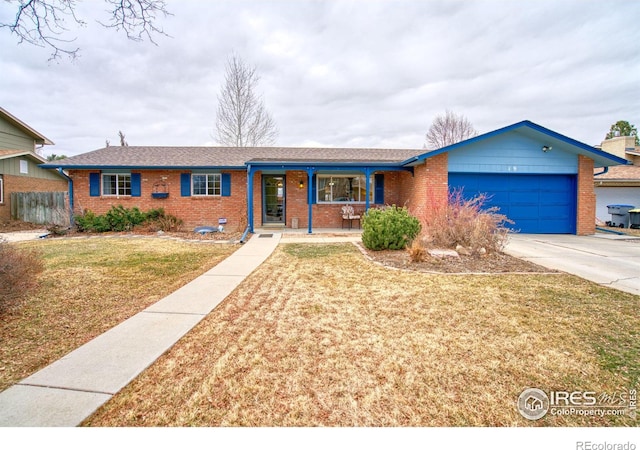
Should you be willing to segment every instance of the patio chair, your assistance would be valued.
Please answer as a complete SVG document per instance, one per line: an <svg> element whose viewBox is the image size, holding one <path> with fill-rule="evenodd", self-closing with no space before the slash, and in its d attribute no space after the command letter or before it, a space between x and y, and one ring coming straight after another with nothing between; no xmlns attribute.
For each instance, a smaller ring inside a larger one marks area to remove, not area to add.
<svg viewBox="0 0 640 450"><path fill-rule="evenodd" d="M358 221L358 228L361 228L361 216L355 213L353 206L349 205L346 205L341 208L342 214L342 228L344 228L345 222L348 222L348 229L352 229L354 219Z"/></svg>

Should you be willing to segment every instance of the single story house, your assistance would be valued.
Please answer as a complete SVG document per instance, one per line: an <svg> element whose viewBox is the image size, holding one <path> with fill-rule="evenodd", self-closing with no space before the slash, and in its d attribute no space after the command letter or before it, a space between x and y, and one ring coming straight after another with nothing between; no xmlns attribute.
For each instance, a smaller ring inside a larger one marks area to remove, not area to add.
<svg viewBox="0 0 640 450"><path fill-rule="evenodd" d="M635 136L620 136L603 141L600 146L602 150L627 160L629 164L611 167L606 170L598 170L594 175L594 181L596 197L596 216L599 222L605 222L612 219L607 206L613 204L622 204L640 207L640 147L635 145Z"/></svg>
<svg viewBox="0 0 640 450"><path fill-rule="evenodd" d="M515 222L513 227L520 232L591 234L595 232L595 199L593 179L594 169L627 163L623 159L572 139L528 121L523 121L438 150L349 148L303 148L155 147L108 147L47 164L41 167L65 169L72 181L70 195L77 211L88 210L101 214L114 205L137 206L144 210L161 207L184 221L187 226L226 224L227 229L240 230L273 226L306 228L310 234L314 228L341 227L341 207L348 203L361 211L383 204L406 205L414 215L424 221L438 205L446 204L451 189L463 187L466 196L487 192L493 205Z"/></svg>
<svg viewBox="0 0 640 450"><path fill-rule="evenodd" d="M2 108L0 108L0 221L8 221L11 217L11 193L18 192L66 192L68 188L68 182L65 176L55 170L39 167L47 161L35 153L36 149L41 146L54 144L50 140Z"/></svg>

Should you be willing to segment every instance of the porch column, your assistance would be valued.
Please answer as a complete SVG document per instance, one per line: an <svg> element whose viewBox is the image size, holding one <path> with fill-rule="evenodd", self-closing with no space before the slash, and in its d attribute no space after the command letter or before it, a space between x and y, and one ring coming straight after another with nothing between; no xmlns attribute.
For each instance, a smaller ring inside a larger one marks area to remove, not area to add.
<svg viewBox="0 0 640 450"><path fill-rule="evenodd" d="M247 173L247 215L249 231L254 234L254 223L253 198L253 174L254 174L252 166L249 163Z"/></svg>
<svg viewBox="0 0 640 450"><path fill-rule="evenodd" d="M371 170L368 166L365 169L365 178L366 192L365 209L365 213L370 207L370 188L371 190L370 181Z"/></svg>
<svg viewBox="0 0 640 450"><path fill-rule="evenodd" d="M313 180L313 172L314 172L313 168L307 168L307 174L308 178L307 182L308 190L308 200L307 198L308 206L308 233L312 235L312 222L313 216L312 212L313 204L314 187L312 182Z"/></svg>

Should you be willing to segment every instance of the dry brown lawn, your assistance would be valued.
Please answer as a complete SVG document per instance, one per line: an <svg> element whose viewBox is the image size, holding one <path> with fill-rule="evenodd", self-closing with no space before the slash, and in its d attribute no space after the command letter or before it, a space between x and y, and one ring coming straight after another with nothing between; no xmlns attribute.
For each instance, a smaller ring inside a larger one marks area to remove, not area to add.
<svg viewBox="0 0 640 450"><path fill-rule="evenodd" d="M45 269L39 280L39 289L11 309L0 313L0 391L48 364L152 304L185 284L215 265L235 250L234 246L210 243L192 243L161 239L137 238L94 238L90 239L55 239L26 242L14 245L39 251L45 262Z"/></svg>
<svg viewBox="0 0 640 450"><path fill-rule="evenodd" d="M492 275L436 275L387 269L366 259L354 245L284 244L200 324L86 422L88 426L565 426L638 425L631 418L550 416L533 423L519 416L515 401L526 386L546 390L586 390L611 393L634 386L640 375L638 297L611 290L566 274Z"/></svg>

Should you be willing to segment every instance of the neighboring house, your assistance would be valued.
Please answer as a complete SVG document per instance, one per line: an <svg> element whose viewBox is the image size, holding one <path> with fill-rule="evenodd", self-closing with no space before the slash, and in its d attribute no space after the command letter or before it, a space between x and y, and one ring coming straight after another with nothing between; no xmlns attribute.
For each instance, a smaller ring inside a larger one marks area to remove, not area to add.
<svg viewBox="0 0 640 450"><path fill-rule="evenodd" d="M595 232L595 200L593 180L594 168L624 164L625 160L557 133L528 121L523 121L438 150L431 151L386 149L169 147L109 147L43 165L47 168L63 168L73 181L70 187L77 211L88 210L101 214L114 205L137 206L144 210L160 207L182 219L188 227L225 223L229 230L298 226L308 229L341 227L341 207L350 203L358 211L385 204L405 205L423 221L440 205L446 204L451 189L463 187L466 195L488 193L492 203L516 223L512 226L521 232L591 234Z"/></svg>
<svg viewBox="0 0 640 450"><path fill-rule="evenodd" d="M619 204L633 205L640 208L640 147L635 146L635 136L623 136L604 140L600 146L602 150L627 160L630 165L611 167L607 170L599 170L595 172L594 177L596 200L596 216L599 221L604 222L612 219L608 211L607 205Z"/></svg>
<svg viewBox="0 0 640 450"><path fill-rule="evenodd" d="M10 201L12 192L30 192L53 191L66 192L68 188L68 182L66 178L54 170L39 167L47 161L34 152L40 146L54 144L50 140L0 107L0 221L5 221L11 219L11 206Z"/></svg>

